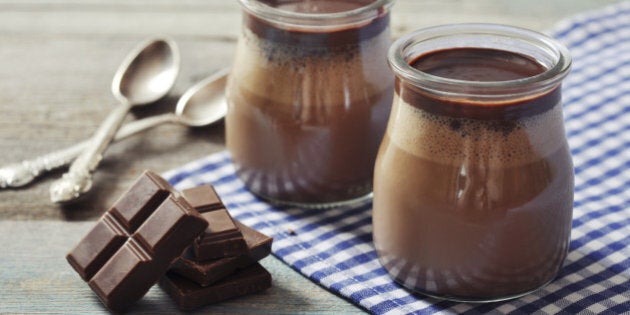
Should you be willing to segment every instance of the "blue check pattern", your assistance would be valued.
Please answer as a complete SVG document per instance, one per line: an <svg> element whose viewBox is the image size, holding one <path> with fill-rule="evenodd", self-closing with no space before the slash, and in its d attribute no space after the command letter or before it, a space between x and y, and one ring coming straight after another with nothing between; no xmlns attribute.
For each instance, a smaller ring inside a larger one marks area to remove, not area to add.
<svg viewBox="0 0 630 315"><path fill-rule="evenodd" d="M299 272L325 288L347 299L374 314L504 313L519 314L543 313L590 314L615 314L630 313L630 1L583 14L559 23L550 33L570 48L574 59L573 69L563 86L565 125L575 164L575 203L572 236L569 255L557 279L544 288L524 297L506 302L479 304L447 302L412 295L393 282L379 263L372 241L371 202L323 211L315 211L289 207L275 207L258 199L247 191L236 175L228 153L220 152L163 174L179 189L210 183L214 184L232 214L246 224L274 237L273 254Z"/></svg>

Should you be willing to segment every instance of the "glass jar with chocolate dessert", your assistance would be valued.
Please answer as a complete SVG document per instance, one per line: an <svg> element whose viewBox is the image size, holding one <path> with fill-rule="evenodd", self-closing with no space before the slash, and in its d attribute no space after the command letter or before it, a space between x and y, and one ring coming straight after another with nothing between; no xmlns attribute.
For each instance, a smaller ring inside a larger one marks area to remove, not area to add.
<svg viewBox="0 0 630 315"><path fill-rule="evenodd" d="M384 133L393 97L393 75L387 64L387 52L390 45L389 9L394 0L239 0L243 8L243 23L236 54L227 87L228 109L226 120L226 142L238 175L250 191L265 199L281 203L315 208L331 206L361 200L372 193L373 167L380 142Z"/></svg>
<svg viewBox="0 0 630 315"><path fill-rule="evenodd" d="M510 26L479 24L439 26L417 31L398 39L389 50L388 60L395 74L395 95L389 122L375 165L373 217L374 242L382 265L398 283L416 292L439 298L461 301L497 301L524 295L550 282L560 270L569 247L573 201L573 165L564 129L560 84L570 70L571 59L567 49L554 40L540 33Z"/></svg>

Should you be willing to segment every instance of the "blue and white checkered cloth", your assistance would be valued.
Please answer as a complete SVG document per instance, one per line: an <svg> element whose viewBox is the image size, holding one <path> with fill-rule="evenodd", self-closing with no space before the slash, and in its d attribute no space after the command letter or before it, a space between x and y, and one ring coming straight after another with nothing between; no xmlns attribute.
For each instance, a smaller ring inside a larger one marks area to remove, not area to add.
<svg viewBox="0 0 630 315"><path fill-rule="evenodd" d="M442 301L415 296L394 283L379 263L372 241L371 202L319 212L294 208L276 208L258 199L248 192L238 178L226 152L215 154L164 174L176 187L181 189L207 183L213 183L233 215L246 224L274 237L273 254L286 263L315 282L375 314L483 313L493 311L502 313L529 314L536 312L578 314L606 313L611 314L630 313L630 1L580 15L560 23L551 34L570 48L574 59L573 71L564 82L565 125L575 164L575 206L570 251L558 278L546 287L524 297L510 301L486 304L473 304Z"/></svg>

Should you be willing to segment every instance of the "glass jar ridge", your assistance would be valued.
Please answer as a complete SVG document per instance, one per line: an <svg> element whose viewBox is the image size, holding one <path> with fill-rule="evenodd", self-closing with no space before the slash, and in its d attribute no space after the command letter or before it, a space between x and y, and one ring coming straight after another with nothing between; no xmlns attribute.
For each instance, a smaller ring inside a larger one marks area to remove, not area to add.
<svg viewBox="0 0 630 315"><path fill-rule="evenodd" d="M369 4L356 9L345 11L329 13L312 13L296 12L280 9L266 4L259 0L238 0L242 7L250 13L271 23L279 27L303 31L328 31L334 29L350 27L368 23L383 14L389 11L389 8L394 4L395 0L376 0Z"/></svg>
<svg viewBox="0 0 630 315"><path fill-rule="evenodd" d="M388 53L388 58L391 68L397 76L419 88L428 92L455 98L479 99L484 102L525 97L529 95L546 91L560 83L570 71L572 61L568 49L555 40L539 32L512 26L496 24L473 24L457 24L437 26L424 29L405 35L394 42ZM503 81L471 81L445 78L420 71L410 66L408 62L424 53L441 49L466 48L470 47L506 50L532 57L545 66L547 70L539 75L515 80Z"/></svg>

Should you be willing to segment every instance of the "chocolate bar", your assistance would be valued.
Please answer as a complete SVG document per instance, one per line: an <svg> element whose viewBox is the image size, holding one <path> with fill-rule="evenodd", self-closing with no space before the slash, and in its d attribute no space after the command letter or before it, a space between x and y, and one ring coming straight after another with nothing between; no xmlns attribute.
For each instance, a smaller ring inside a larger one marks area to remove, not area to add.
<svg viewBox="0 0 630 315"><path fill-rule="evenodd" d="M170 272L160 280L160 285L165 292L170 295L180 309L185 310L192 310L202 306L214 303L235 297L261 291L271 287L271 276L266 269L257 263L253 265L238 271L232 275L210 286L203 287L185 278Z"/></svg>
<svg viewBox="0 0 630 315"><path fill-rule="evenodd" d="M199 212L202 213L223 208L225 208L220 198L216 192L213 186L209 185L203 185L196 187L187 189L182 192L187 201Z"/></svg>
<svg viewBox="0 0 630 315"><path fill-rule="evenodd" d="M207 260L226 257L242 255L248 253L248 248L241 232L237 227L233 219L225 208L202 213L201 216L208 222L208 226L204 233L195 241L193 248L197 260Z"/></svg>
<svg viewBox="0 0 630 315"><path fill-rule="evenodd" d="M234 221L243 235L249 250L247 254L231 257L222 258L209 261L196 261L194 255L189 251L184 254L171 268L169 272L181 275L195 282L201 286L208 286L240 269L253 264L271 253L272 238L253 229L236 220Z"/></svg>
<svg viewBox="0 0 630 315"><path fill-rule="evenodd" d="M190 204L176 193L172 187L158 175L147 170L118 201L103 216L92 229L66 257L71 265L88 284L106 306L115 311L123 311L140 298L162 277L170 266L205 228L209 225Z"/></svg>
<svg viewBox="0 0 630 315"><path fill-rule="evenodd" d="M90 280L94 275L123 244L128 238L152 212L159 205L168 197L172 189L168 183L157 175L149 171L144 173L120 199L103 216L96 225L74 249L67 257L70 264L86 282Z"/></svg>

